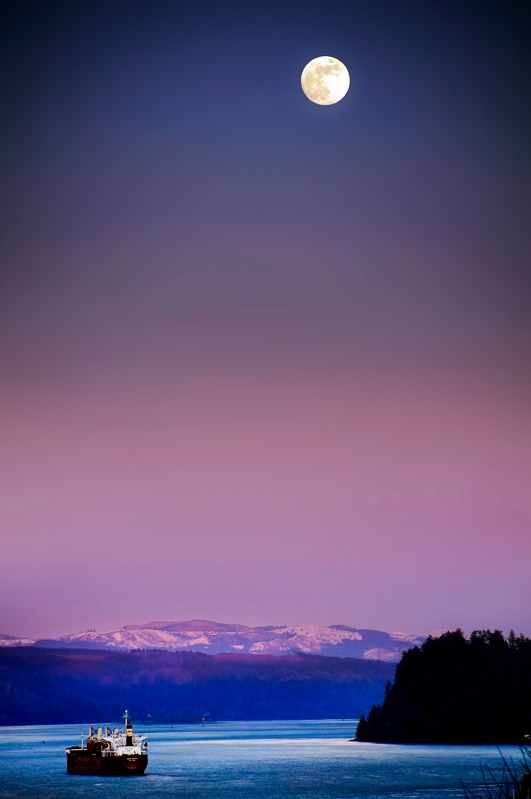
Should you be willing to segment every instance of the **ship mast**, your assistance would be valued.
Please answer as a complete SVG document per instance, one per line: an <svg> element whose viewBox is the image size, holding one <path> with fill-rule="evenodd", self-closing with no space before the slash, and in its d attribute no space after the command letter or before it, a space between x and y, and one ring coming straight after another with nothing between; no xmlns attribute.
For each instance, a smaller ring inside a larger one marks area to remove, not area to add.
<svg viewBox="0 0 531 799"><path fill-rule="evenodd" d="M130 721L127 709L123 715L125 722L126 746L133 746L133 730L132 725Z"/></svg>

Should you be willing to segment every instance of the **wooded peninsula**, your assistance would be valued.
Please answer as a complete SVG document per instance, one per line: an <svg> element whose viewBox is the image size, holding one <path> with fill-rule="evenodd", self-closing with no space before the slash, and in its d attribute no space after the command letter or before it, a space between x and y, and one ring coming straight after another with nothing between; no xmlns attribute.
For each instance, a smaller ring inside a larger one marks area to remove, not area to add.
<svg viewBox="0 0 531 799"><path fill-rule="evenodd" d="M388 683L383 704L373 706L367 719L362 715L357 730L357 740L384 743L477 744L520 744L525 736L531 734L531 639L510 633L506 640L500 631L474 631L468 640L460 630L443 634L440 638L428 638L420 648L415 647L405 653L397 667L394 684Z"/></svg>

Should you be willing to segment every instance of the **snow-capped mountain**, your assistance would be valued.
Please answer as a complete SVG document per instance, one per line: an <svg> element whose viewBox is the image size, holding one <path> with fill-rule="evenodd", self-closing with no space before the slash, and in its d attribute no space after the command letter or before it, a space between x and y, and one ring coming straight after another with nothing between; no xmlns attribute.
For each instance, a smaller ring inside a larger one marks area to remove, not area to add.
<svg viewBox="0 0 531 799"><path fill-rule="evenodd" d="M31 645L35 643L35 639L23 638L19 638L3 634L0 634L0 647L26 646Z"/></svg>
<svg viewBox="0 0 531 799"><path fill-rule="evenodd" d="M192 620L187 622L152 622L140 625L128 625L119 630L101 633L91 630L55 639L37 641L0 636L0 645L8 646L33 645L44 647L139 649L188 650L213 654L224 652L232 652L269 655L281 655L296 652L359 658L392 662L397 661L405 650L422 643L423 638L398 632L391 634L375 630L357 629L342 625L324 626L313 625L288 627L284 626L249 627L242 625L222 624L204 620Z"/></svg>

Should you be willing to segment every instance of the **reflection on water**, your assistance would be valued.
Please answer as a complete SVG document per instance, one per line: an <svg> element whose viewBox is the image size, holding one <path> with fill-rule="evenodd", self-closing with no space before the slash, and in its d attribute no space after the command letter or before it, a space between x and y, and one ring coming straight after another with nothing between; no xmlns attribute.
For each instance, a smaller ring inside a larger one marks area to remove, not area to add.
<svg viewBox="0 0 531 799"><path fill-rule="evenodd" d="M454 799L461 796L459 778L471 785L480 783L479 763L499 769L500 757L497 747L404 746L382 745L350 742L357 724L356 720L326 721L221 722L202 725L140 725L135 729L149 736L149 766L144 777L96 777L67 775L64 748L79 741L82 732L86 734L86 725L72 725L0 728L0 798L5 799L104 799L144 798L216 799L222 797L241 799L344 799L351 796L367 799ZM518 756L517 747L503 747L505 756ZM115 726L116 720L95 720L97 726Z"/></svg>

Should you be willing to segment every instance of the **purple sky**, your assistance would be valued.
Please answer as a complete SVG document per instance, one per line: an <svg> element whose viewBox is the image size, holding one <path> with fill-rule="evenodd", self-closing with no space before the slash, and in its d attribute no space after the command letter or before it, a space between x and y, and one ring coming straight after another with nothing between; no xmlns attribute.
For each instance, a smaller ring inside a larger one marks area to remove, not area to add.
<svg viewBox="0 0 531 799"><path fill-rule="evenodd" d="M0 632L41 637L163 619L203 618L251 624L343 624L423 634L442 627L514 629L531 635L530 355L531 332L524 62L523 27L511 2L341 1L325 12L321 4L292 2L179 4L156 0L85 3L15 3L2 34L9 77L2 104L10 110L4 131L3 262L1 277ZM319 108L301 94L300 73L310 59L326 53L341 59L351 72L352 89L339 105Z"/></svg>

